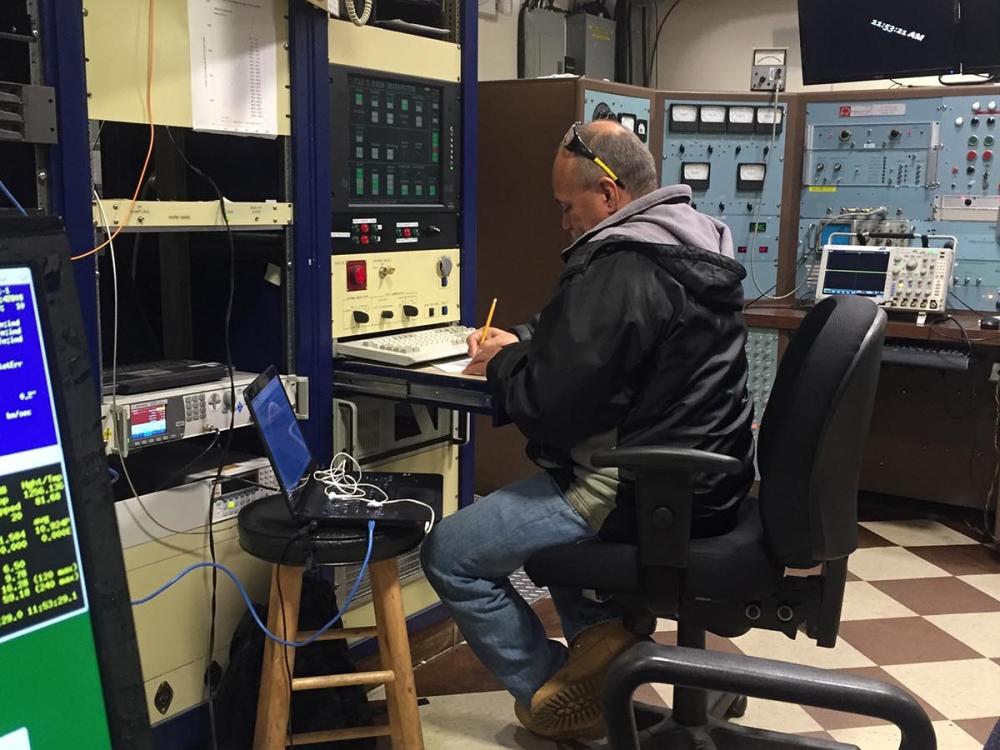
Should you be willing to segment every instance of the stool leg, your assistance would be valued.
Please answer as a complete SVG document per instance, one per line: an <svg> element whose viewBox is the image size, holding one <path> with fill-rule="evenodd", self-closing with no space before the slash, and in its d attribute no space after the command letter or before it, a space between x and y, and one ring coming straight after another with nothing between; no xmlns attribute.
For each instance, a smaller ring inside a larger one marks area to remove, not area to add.
<svg viewBox="0 0 1000 750"><path fill-rule="evenodd" d="M265 641L253 750L285 750L290 710L291 687L288 678L288 672L294 673L295 648L281 646L267 637ZM302 582L303 567L274 565L272 571L268 617L268 630L285 640L294 640L297 634ZM287 651L287 670L285 661Z"/></svg>
<svg viewBox="0 0 1000 750"><path fill-rule="evenodd" d="M390 730L393 750L424 750L407 629L396 560L394 558L375 563L370 568L372 591L382 668L394 672L396 678L385 686L388 706Z"/></svg>

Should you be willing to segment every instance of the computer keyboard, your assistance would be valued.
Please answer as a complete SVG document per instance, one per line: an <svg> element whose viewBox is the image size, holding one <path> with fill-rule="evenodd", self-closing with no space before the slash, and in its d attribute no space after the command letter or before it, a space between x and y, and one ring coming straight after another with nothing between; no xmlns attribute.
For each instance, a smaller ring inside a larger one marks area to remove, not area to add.
<svg viewBox="0 0 1000 750"><path fill-rule="evenodd" d="M468 351L466 339L475 329L454 325L444 327L392 334L345 342L335 342L335 353L339 356L345 356L403 366L408 366L436 361L465 355Z"/></svg>
<svg viewBox="0 0 1000 750"><path fill-rule="evenodd" d="M960 350L945 346L938 346L926 344L911 344L887 343L883 345L882 362L886 364L929 368L943 370L966 371L969 366L970 357L967 350Z"/></svg>

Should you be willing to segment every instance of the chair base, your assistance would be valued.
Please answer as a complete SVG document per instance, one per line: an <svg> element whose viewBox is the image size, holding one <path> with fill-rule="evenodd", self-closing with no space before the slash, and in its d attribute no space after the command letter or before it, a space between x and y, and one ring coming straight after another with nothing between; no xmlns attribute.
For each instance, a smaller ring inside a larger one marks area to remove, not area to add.
<svg viewBox="0 0 1000 750"><path fill-rule="evenodd" d="M722 693L715 691L708 691L707 703L711 717L722 720L741 718L745 714L747 707L747 700L746 696L730 693Z"/></svg>
<svg viewBox="0 0 1000 750"><path fill-rule="evenodd" d="M712 716L704 725L693 727L679 725L673 720L670 710L637 703L635 708L640 750L859 750L858 746L825 740L802 737L736 725ZM734 698L718 694L711 697ZM712 707L717 706L722 705L717 701Z"/></svg>

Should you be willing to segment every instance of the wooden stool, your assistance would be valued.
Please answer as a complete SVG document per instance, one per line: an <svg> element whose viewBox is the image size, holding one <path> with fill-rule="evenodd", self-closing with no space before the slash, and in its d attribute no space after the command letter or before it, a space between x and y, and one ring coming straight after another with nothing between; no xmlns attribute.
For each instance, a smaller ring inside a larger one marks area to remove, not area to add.
<svg viewBox="0 0 1000 750"><path fill-rule="evenodd" d="M292 739L296 747L317 743L389 735L394 750L423 750L423 741L396 557L418 545L424 536L422 528L377 530L369 569L376 624L371 627L330 629L319 640L335 640L371 636L377 636L382 671L293 678L289 685L288 673L294 674L295 648L282 646L267 637L265 645L253 750L282 750L286 747L291 693L296 691L362 685L385 685L389 725L328 730L294 735ZM290 518L282 497L261 499L244 507L239 516L240 545L250 554L273 563L267 627L282 640L302 641L315 631L300 631L298 624L303 571L307 560L320 565L361 563L367 548L367 530L320 528L300 536L299 526Z"/></svg>

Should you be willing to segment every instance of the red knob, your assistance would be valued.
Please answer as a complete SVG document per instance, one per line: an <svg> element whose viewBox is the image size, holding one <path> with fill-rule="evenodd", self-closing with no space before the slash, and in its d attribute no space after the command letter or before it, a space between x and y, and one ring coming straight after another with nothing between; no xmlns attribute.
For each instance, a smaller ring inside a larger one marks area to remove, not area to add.
<svg viewBox="0 0 1000 750"><path fill-rule="evenodd" d="M361 230L362 234L367 234L370 230L370 228L368 224L362 224L361 226Z"/></svg>
<svg viewBox="0 0 1000 750"><path fill-rule="evenodd" d="M993 152L990 150L986 150L985 152L984 150L982 157L984 161L991 161L993 156Z"/></svg>
<svg viewBox="0 0 1000 750"><path fill-rule="evenodd" d="M406 239L407 238L411 237L412 233L411 229L409 228L404 228L403 231L403 235Z"/></svg>
<svg viewBox="0 0 1000 750"><path fill-rule="evenodd" d="M978 157L978 153L974 150L970 150L967 154L967 160L971 162L976 160Z"/></svg>
<svg viewBox="0 0 1000 750"><path fill-rule="evenodd" d="M369 244L370 239L368 235L362 235L360 239L361 244L365 245Z"/></svg>

